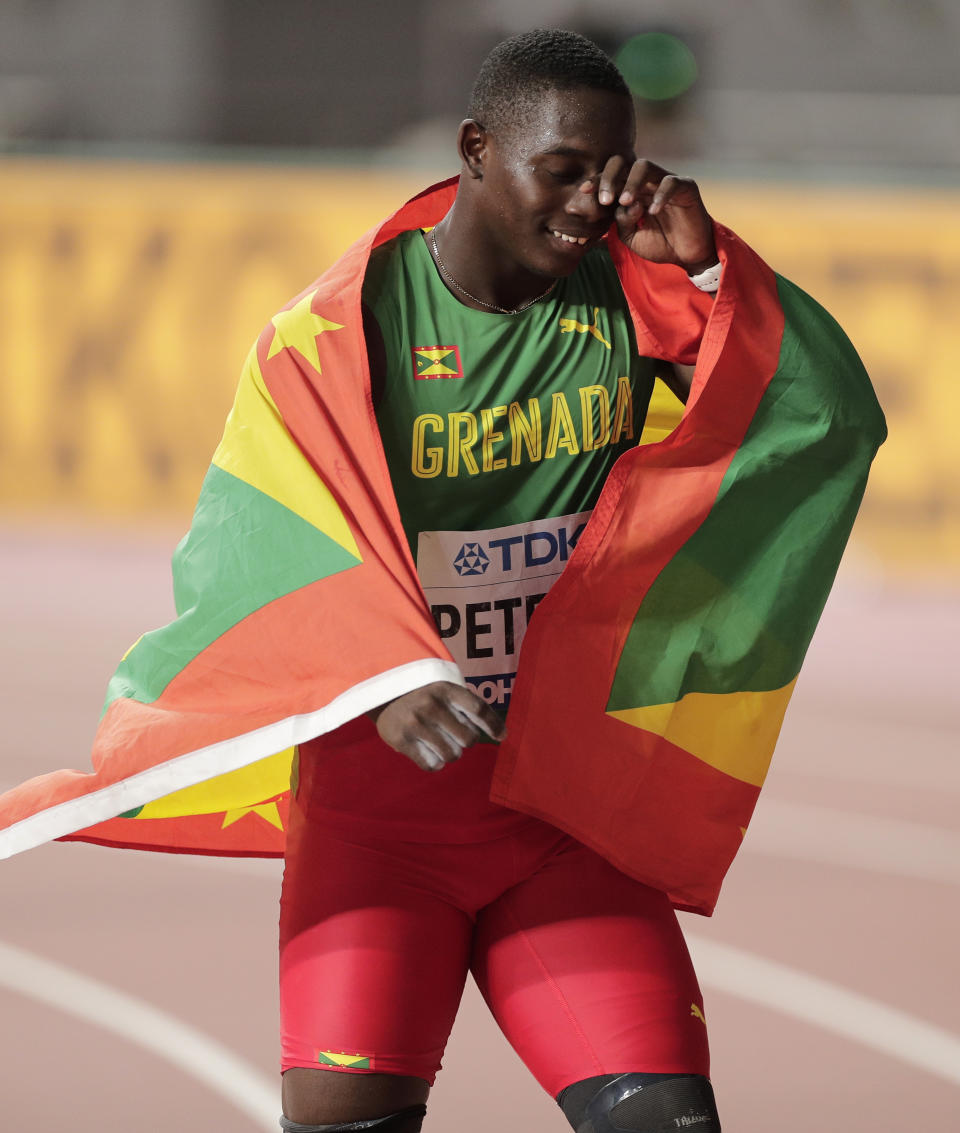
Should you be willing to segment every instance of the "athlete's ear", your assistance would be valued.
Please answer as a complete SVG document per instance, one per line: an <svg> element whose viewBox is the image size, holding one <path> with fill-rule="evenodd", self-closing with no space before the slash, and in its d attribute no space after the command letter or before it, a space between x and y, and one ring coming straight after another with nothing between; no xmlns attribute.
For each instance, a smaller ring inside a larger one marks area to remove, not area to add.
<svg viewBox="0 0 960 1133"><path fill-rule="evenodd" d="M482 179L484 165L487 154L487 135L483 125L472 119L467 119L460 123L457 143L460 156L466 173L471 177L477 179Z"/></svg>

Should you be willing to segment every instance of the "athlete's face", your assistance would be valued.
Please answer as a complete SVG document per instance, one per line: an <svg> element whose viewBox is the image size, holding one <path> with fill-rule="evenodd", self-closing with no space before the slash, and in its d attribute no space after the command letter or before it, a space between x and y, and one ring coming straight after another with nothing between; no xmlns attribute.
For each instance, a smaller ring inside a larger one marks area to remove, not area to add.
<svg viewBox="0 0 960 1133"><path fill-rule="evenodd" d="M543 93L528 118L500 137L488 132L482 158L481 203L487 230L502 260L512 258L516 266L541 276L558 277L570 275L586 250L606 233L614 217L616 204L601 205L598 200L599 176L611 158L622 158L628 170L634 160L634 111L630 97L587 88Z"/></svg>

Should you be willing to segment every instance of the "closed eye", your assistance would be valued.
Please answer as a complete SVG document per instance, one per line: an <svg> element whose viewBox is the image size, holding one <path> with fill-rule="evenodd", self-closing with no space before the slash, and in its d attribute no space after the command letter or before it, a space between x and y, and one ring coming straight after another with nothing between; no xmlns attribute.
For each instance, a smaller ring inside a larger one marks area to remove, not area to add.
<svg viewBox="0 0 960 1133"><path fill-rule="evenodd" d="M545 171L550 178L555 182L559 184L574 184L583 179L583 174L581 170L567 169L569 170L560 170L546 169Z"/></svg>

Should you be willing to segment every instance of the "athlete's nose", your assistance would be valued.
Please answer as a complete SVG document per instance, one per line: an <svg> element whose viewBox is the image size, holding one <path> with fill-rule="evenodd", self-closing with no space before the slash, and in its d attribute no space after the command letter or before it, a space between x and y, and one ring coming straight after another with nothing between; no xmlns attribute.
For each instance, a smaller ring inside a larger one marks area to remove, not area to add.
<svg viewBox="0 0 960 1133"><path fill-rule="evenodd" d="M568 215L580 217L590 222L595 223L604 219L611 210L611 206L601 205L598 198L599 186L598 178L583 182L574 188L566 202L565 211Z"/></svg>

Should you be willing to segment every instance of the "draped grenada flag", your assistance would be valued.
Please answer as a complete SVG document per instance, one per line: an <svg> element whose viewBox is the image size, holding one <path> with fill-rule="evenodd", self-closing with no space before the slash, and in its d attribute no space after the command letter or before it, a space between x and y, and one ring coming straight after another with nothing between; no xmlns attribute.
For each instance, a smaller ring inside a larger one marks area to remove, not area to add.
<svg viewBox="0 0 960 1133"><path fill-rule="evenodd" d="M750 818L797 673L834 575L885 425L856 353L828 314L766 266L729 231L716 226L724 277L715 301L692 288L680 268L645 264L609 237L644 354L698 365L691 397L679 425L663 439L621 457L565 570L532 619L524 645L492 797L566 829L633 875L668 892L676 905L709 913ZM422 194L361 241L267 326L247 361L235 404L201 493L192 527L173 559L178 619L134 643L111 682L89 772L63 771L38 777L0 798L0 854L10 854L55 837L184 852L280 855L296 745L414 687L439 679L463 681L433 626L405 541L371 407L359 293L369 250L403 230L435 224L451 205L457 185L449 181Z"/></svg>
<svg viewBox="0 0 960 1133"><path fill-rule="evenodd" d="M804 656L833 580L865 486L868 467L886 432L883 416L859 359L837 323L805 293L773 273L740 240L717 228L724 279L702 341L691 396L680 424L661 442L641 448L618 461L568 567L542 603L525 639L512 704L515 722L499 756L492 798L558 824L639 879L667 890L678 907L709 913L750 820ZM662 356L664 326L650 316L662 300L656 277L614 242L612 250L632 304L642 352Z"/></svg>

